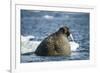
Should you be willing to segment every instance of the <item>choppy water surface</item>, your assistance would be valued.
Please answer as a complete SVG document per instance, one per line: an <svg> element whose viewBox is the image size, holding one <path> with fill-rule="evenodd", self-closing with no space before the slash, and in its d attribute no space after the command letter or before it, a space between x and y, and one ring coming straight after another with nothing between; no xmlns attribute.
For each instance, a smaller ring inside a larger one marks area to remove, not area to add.
<svg viewBox="0 0 100 73"><path fill-rule="evenodd" d="M76 60L89 60L89 13L71 12L62 12L46 11L41 11L25 10L21 10L21 35L25 37L29 36L30 35L35 37L34 39L30 40L27 41L40 41L44 39L44 37L45 37L52 33L56 31L62 26L63 26L63 24L69 27L70 30L73 35L75 42L76 42L81 46L75 50L77 51L73 51L71 56L65 57L67 56L37 56L34 54L30 54L22 55L21 53L21 63L36 62L54 61L59 61ZM34 49L33 47L32 49Z"/></svg>

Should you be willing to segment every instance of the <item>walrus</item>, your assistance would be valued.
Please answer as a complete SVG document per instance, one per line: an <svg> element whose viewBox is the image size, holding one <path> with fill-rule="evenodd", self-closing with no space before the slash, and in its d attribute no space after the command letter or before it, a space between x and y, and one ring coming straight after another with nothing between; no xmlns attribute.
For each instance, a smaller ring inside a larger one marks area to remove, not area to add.
<svg viewBox="0 0 100 73"><path fill-rule="evenodd" d="M35 54L39 56L66 56L64 55L69 56L71 53L71 49L68 38L70 36L70 32L68 27L66 26L64 26L59 29L59 30L45 38L39 45L35 51Z"/></svg>

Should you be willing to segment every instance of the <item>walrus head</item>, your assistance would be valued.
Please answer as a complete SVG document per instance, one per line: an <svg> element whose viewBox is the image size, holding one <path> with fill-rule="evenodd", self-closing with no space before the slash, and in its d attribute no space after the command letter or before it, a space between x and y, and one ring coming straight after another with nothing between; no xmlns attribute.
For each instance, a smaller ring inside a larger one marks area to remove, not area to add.
<svg viewBox="0 0 100 73"><path fill-rule="evenodd" d="M70 36L70 32L68 27L66 26L62 27L57 31L67 35L67 37Z"/></svg>

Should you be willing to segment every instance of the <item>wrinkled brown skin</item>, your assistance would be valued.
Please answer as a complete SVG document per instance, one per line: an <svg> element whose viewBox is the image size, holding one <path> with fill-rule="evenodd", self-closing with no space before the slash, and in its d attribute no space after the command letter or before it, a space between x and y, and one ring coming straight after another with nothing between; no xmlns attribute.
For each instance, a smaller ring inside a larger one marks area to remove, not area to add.
<svg viewBox="0 0 100 73"><path fill-rule="evenodd" d="M52 34L43 40L37 48L35 52L36 55L41 56L69 56L71 54L71 50L68 38L69 34L70 36L69 28L65 26L63 27L62 27L56 32Z"/></svg>

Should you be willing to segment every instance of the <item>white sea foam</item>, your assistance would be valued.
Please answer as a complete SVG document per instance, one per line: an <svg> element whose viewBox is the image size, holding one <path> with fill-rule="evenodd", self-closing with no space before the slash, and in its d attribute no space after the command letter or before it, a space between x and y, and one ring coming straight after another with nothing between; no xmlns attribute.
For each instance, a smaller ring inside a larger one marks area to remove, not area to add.
<svg viewBox="0 0 100 73"><path fill-rule="evenodd" d="M28 40L31 38L34 39L36 37L32 36L21 36L21 52L22 54L35 51L35 50L40 43L40 41L32 41Z"/></svg>
<svg viewBox="0 0 100 73"><path fill-rule="evenodd" d="M34 40L35 36L30 36L32 35L28 36L21 36L21 41L27 41L31 38L33 38Z"/></svg>
<svg viewBox="0 0 100 73"><path fill-rule="evenodd" d="M71 47L71 51L76 51L79 46L79 44L75 42L71 41L70 43Z"/></svg>
<svg viewBox="0 0 100 73"><path fill-rule="evenodd" d="M46 19L53 19L54 17L55 16L46 15L42 16Z"/></svg>

